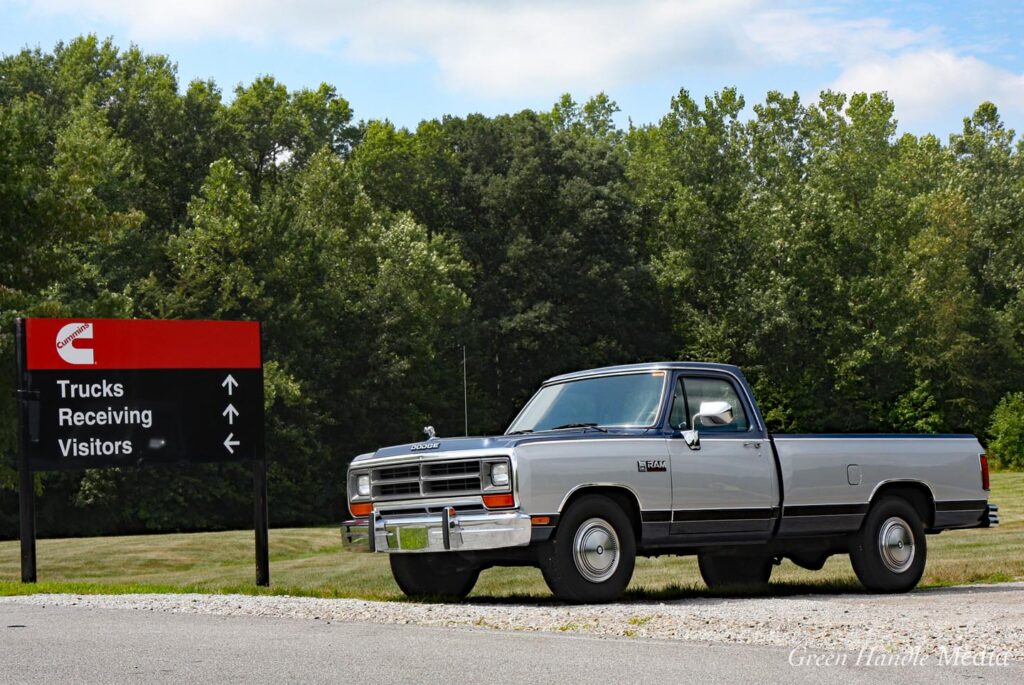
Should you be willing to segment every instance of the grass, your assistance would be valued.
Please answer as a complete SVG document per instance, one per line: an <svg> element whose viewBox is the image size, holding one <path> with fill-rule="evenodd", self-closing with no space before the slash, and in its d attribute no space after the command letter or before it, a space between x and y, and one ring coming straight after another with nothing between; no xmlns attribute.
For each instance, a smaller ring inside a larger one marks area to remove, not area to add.
<svg viewBox="0 0 1024 685"><path fill-rule="evenodd" d="M333 598L404 599L391 577L386 556L343 552L337 527L278 529L270 530L271 588L254 587L253 533L248 531L38 540L39 584L21 585L19 542L0 542L0 596L42 592L93 593L178 592L280 594ZM922 586L931 587L1024 580L1024 473L1000 472L992 474L992 500L1000 506L1001 526L995 529L952 531L929 537L928 563ZM639 560L626 598L636 600L667 600L711 595L700 580L695 558L665 557ZM861 591L846 556L835 556L818 572L803 571L788 561L774 571L769 594L776 596L817 592L846 593ZM554 602L537 569L495 568L484 572L471 597L501 602Z"/></svg>

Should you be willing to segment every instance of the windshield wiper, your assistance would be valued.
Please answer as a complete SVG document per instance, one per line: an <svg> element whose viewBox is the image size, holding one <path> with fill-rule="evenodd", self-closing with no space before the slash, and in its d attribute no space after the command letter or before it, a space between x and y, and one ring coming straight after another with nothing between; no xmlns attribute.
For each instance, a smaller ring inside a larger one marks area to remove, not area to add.
<svg viewBox="0 0 1024 685"><path fill-rule="evenodd" d="M588 422L584 423L569 423L554 427L548 430L554 430L574 428L592 428L599 431L607 433L607 429L602 427L595 422Z"/></svg>
<svg viewBox="0 0 1024 685"><path fill-rule="evenodd" d="M512 431L505 434L506 435L516 435L532 433L535 432L531 429L522 429L520 430Z"/></svg>

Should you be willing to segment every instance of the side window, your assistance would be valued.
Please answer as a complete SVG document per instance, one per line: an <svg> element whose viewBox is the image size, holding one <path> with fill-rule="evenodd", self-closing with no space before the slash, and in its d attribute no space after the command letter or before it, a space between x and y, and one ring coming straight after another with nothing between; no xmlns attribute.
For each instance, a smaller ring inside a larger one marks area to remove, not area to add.
<svg viewBox="0 0 1024 685"><path fill-rule="evenodd" d="M692 409L691 413L697 413L702 402L719 401L729 402L733 409L734 419L731 423L720 426L702 425L697 428L703 433L708 432L720 433L739 432L747 431L750 425L739 397L732 384L724 379L692 377L682 378L687 402Z"/></svg>
<svg viewBox="0 0 1024 685"><path fill-rule="evenodd" d="M683 379L679 378L675 384L673 394L672 402L669 419L669 424L671 428L679 430L685 430L688 428L689 418L683 386Z"/></svg>

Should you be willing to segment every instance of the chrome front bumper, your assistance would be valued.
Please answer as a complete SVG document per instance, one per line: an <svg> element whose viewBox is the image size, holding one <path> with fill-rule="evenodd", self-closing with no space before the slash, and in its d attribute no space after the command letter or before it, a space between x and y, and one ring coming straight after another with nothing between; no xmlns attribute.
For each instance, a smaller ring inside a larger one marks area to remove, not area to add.
<svg viewBox="0 0 1024 685"><path fill-rule="evenodd" d="M401 515L389 516L374 512L370 517L347 521L342 524L343 547L351 551L400 552L437 552L461 550L482 550L529 545L531 539L532 529L530 516L516 511L458 513L450 508L438 514Z"/></svg>

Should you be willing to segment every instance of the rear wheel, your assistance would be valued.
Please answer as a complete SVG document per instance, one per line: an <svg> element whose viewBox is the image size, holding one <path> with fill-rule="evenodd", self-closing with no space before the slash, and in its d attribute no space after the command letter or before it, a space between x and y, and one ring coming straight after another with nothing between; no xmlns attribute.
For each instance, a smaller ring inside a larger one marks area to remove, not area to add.
<svg viewBox="0 0 1024 685"><path fill-rule="evenodd" d="M576 501L563 516L552 540L545 544L540 553L540 566L546 582L555 596L564 601L576 603L601 603L613 601L619 598L631 579L634 568L636 549L632 521L613 499L598 495L586 495Z"/></svg>
<svg viewBox="0 0 1024 685"><path fill-rule="evenodd" d="M422 553L408 554L392 553L390 557L391 568L395 580L402 592L410 597L425 596L449 599L462 599L470 593L478 580L480 571L479 567L468 565L455 554L447 553Z"/></svg>
<svg viewBox="0 0 1024 685"><path fill-rule="evenodd" d="M768 585L773 567L773 558L765 554L751 554L733 555L707 552L698 555L698 565L703 580L711 590L735 589L739 588L762 589Z"/></svg>
<svg viewBox="0 0 1024 685"><path fill-rule="evenodd" d="M860 531L855 535L851 545L850 556L853 569L863 585L872 592L889 593L907 592L917 586L924 571L927 553L926 538L920 516L915 508L907 501L899 497L886 497L875 503L867 515Z"/></svg>

